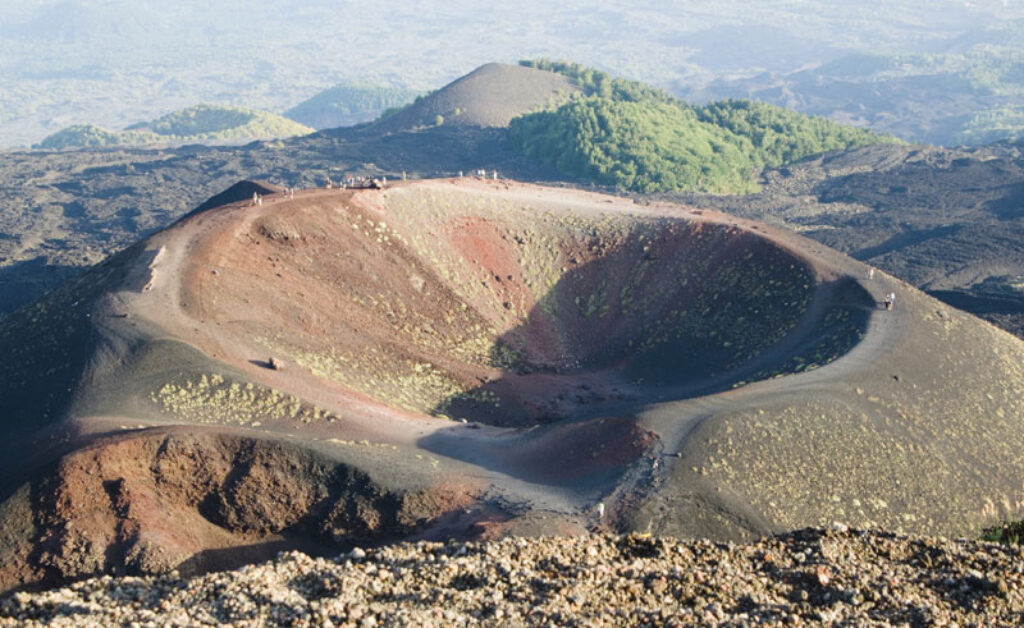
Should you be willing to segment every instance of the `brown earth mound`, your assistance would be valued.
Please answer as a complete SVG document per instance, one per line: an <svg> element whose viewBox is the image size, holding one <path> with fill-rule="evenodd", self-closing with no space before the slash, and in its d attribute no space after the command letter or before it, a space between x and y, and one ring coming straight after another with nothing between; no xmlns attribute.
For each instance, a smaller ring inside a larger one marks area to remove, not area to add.
<svg viewBox="0 0 1024 628"><path fill-rule="evenodd" d="M794 235L723 215L671 205L639 207L624 199L503 182L459 179L394 186L385 190L318 190L268 195L261 207L247 200L193 215L104 264L0 325L0 392L6 411L1 587L121 570L150 572L231 564L287 543L326 547L420 535L467 537L580 531L588 525L734 538L837 519L914 530L966 533L1020 511L1024 442L1024 346L1013 337L947 308L880 273L867 281L865 266ZM897 308L886 312L878 304L889 291L898 291Z"/></svg>
<svg viewBox="0 0 1024 628"><path fill-rule="evenodd" d="M491 127L506 127L512 118L566 100L575 92L581 91L567 77L550 72L516 65L490 63L480 67L441 89L419 99L410 106L375 124L373 128L385 133L425 126L437 126L436 116L441 115L445 124Z"/></svg>

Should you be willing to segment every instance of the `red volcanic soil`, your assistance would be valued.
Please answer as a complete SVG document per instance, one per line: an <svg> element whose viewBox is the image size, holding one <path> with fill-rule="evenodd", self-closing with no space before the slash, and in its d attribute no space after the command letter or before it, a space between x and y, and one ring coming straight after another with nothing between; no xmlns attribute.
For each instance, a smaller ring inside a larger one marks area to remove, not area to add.
<svg viewBox="0 0 1024 628"><path fill-rule="evenodd" d="M397 184L385 190L308 190L289 196L269 188L261 206L251 204L251 183L232 198L246 199L192 214L0 326L0 347L26 366L0 386L2 396L25 401L3 422L11 443L1 553L0 588L119 571L202 570L258 558L279 547L300 546L322 551L401 538L566 532L597 526L735 538L834 519L951 531L975 529L1024 501L1016 476L1024 462L1004 447L1021 440L1022 344L880 275L867 282L865 266L797 236L724 215L673 205L639 206L626 199L498 181L458 179ZM979 480L976 453L995 446L1006 471ZM899 292L898 307L887 313L877 305L891 289Z"/></svg>
<svg viewBox="0 0 1024 628"><path fill-rule="evenodd" d="M7 547L8 558L0 572L4 582L58 583L72 578L111 573L203 572L270 558L280 550L298 548L319 553L348 545L405 537L422 528L421 521L432 520L469 504L465 487L436 484L424 489L389 491L374 483L367 475L307 448L229 431L178 427L140 431L126 436L101 438L65 457L26 494L18 494L7 504L34 511L30 534Z"/></svg>

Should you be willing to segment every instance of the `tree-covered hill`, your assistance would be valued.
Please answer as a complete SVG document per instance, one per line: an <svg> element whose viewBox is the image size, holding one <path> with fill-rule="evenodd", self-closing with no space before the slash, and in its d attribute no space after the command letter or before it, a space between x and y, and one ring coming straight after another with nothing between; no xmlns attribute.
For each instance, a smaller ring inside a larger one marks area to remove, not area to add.
<svg viewBox="0 0 1024 628"><path fill-rule="evenodd" d="M314 130L297 122L271 113L236 107L226 107L201 104L167 114L153 121L132 125L121 131L111 130L93 125L77 125L66 128L45 138L37 147L50 149L157 144L206 143L224 143L241 142L257 139L288 137L310 134Z"/></svg>
<svg viewBox="0 0 1024 628"><path fill-rule="evenodd" d="M511 121L510 136L513 144L527 156L549 163L566 174L637 192L695 190L722 193L743 193L757 190L756 174L764 167L775 167L820 153L897 140L885 136L769 105L743 100L728 100L697 107L671 97L661 91L635 82L615 79L606 74L574 64L541 60L523 64L560 73L577 81L585 95L559 107L521 116Z"/></svg>
<svg viewBox="0 0 1024 628"><path fill-rule="evenodd" d="M138 144L151 143L153 139L144 138L145 134L110 130L96 125L88 124L67 127L43 139L36 147L51 149L76 148L90 148L105 147L128 144Z"/></svg>
<svg viewBox="0 0 1024 628"><path fill-rule="evenodd" d="M642 192L682 189L740 193L752 191L755 187L750 171L755 167L752 145L721 128L701 122L693 110L667 103L650 101L633 102L591 96L565 105L556 110L526 115L513 121L511 129L513 143L530 157L549 162L561 171L572 176L592 179L599 183Z"/></svg>

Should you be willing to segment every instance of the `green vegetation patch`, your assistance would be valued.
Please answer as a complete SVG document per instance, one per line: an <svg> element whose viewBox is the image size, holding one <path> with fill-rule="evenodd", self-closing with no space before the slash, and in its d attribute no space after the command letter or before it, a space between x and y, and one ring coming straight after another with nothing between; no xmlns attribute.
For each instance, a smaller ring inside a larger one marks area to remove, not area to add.
<svg viewBox="0 0 1024 628"><path fill-rule="evenodd" d="M550 164L569 175L641 193L677 190L695 190L716 193L748 193L758 190L756 175L762 168L778 166L824 152L884 142L892 142L896 139L769 105L743 100L725 100L697 108L642 84L611 78L603 73L574 64L544 61L523 63L565 74L583 86L585 95L555 109L527 114L510 121L510 135L513 145L528 156Z"/></svg>
<svg viewBox="0 0 1024 628"><path fill-rule="evenodd" d="M309 134L315 130L291 120L266 112L234 107L226 107L201 104L185 109L170 113L155 120L130 126L123 131L115 131L92 125L78 125L69 127L49 136L39 143L36 147L51 149L91 147L106 147L122 145L138 145L173 142L226 142L275 137L289 137Z"/></svg>
<svg viewBox="0 0 1024 628"><path fill-rule="evenodd" d="M728 131L742 140L748 141L753 145L755 162L764 167L775 167L811 156L834 150L843 150L878 143L894 143L895 139L863 129L842 125L821 117L807 115L779 107L747 100L729 99L694 108L698 118L703 122Z"/></svg>
<svg viewBox="0 0 1024 628"><path fill-rule="evenodd" d="M639 101L657 101L670 102L674 99L663 91L640 82L611 77L609 74L575 63L545 59L519 61L520 65L561 74L570 78L581 88L586 96L595 96L617 100Z"/></svg>
<svg viewBox="0 0 1024 628"><path fill-rule="evenodd" d="M167 114L151 122L129 126L125 130L147 129L161 136L190 136L222 133L249 124L258 117L257 112L238 108L217 107L208 105L198 105L185 109Z"/></svg>
<svg viewBox="0 0 1024 628"><path fill-rule="evenodd" d="M1024 521L1015 521L1006 523L988 528L983 531L982 540L1010 545L1020 545L1024 539Z"/></svg>
<svg viewBox="0 0 1024 628"><path fill-rule="evenodd" d="M551 164L566 174L633 191L648 192L684 189L739 193L752 192L757 188L750 171L758 166L752 158L754 147L720 128L702 122L693 110L670 103L650 100L635 102L593 96L566 104L556 110L534 113L512 120L511 137L515 146L528 156Z"/></svg>
<svg viewBox="0 0 1024 628"><path fill-rule="evenodd" d="M109 130L95 125L87 124L70 126L46 137L36 146L40 148L51 149L76 148L96 148L107 147L125 144L140 144L155 141L155 137L150 138L151 134L136 132L122 132Z"/></svg>

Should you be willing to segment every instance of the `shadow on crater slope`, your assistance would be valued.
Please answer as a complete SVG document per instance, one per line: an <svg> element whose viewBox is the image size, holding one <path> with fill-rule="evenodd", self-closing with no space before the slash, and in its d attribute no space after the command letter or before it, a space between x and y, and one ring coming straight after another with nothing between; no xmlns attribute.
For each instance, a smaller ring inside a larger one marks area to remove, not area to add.
<svg viewBox="0 0 1024 628"><path fill-rule="evenodd" d="M714 393L752 381L817 368L847 352L865 332L872 297L849 278L821 282L805 261L757 234L728 225L663 218L626 237L576 239L567 231L554 245L554 251L568 259L569 267L552 288L531 308L521 324L497 338L489 351L490 361L501 373L473 388L444 399L430 413L476 422L504 426L526 426L621 412L648 403ZM490 225L462 235L480 249L480 256L492 255L502 245L487 241ZM511 298L501 285L515 281L515 275L487 269L496 299ZM469 251L470 267L478 262Z"/></svg>
<svg viewBox="0 0 1024 628"><path fill-rule="evenodd" d="M641 425L636 415L651 404L715 394L751 382L815 369L846 354L864 336L875 301L853 278L822 279L806 261L772 240L728 224L662 217L626 234L580 237L570 229L560 234L549 251L565 258L567 266L553 287L524 315L522 323L496 338L489 351L490 364L499 370L476 386L444 399L429 412L461 421L419 440L422 448L510 475L521 480L580 491L615 485L639 458L656 450L657 435ZM486 276L479 280L506 309L511 307L517 273L506 273L497 261L510 239L486 222L461 231L466 267ZM468 436L463 422L532 429L466 445ZM522 260L516 272L523 272L530 262Z"/></svg>

